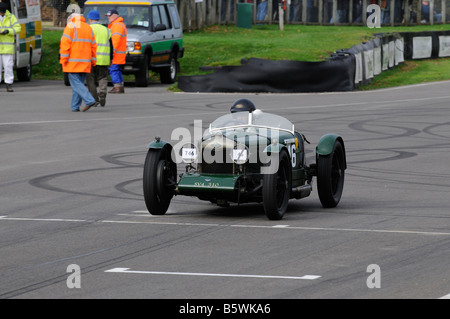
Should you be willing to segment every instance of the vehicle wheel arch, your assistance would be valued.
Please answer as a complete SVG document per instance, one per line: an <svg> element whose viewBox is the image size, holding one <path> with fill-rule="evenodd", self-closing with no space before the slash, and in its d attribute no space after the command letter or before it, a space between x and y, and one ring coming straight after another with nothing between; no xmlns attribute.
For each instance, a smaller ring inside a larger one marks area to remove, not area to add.
<svg viewBox="0 0 450 319"><path fill-rule="evenodd" d="M286 150L288 153L289 155L289 152L286 146L286 145L278 143L274 144L274 143L270 144L262 151L265 153L269 153L267 154L273 153L277 153L277 154L282 152L282 150Z"/></svg>
<svg viewBox="0 0 450 319"><path fill-rule="evenodd" d="M160 139L158 136L156 139L151 142L147 145L147 149L162 149L164 148L171 151L173 148L171 144L170 143Z"/></svg>
<svg viewBox="0 0 450 319"><path fill-rule="evenodd" d="M145 48L143 53L145 57L146 57L149 59L148 63L149 61L149 66L151 66L151 58L153 53L153 49L151 45L147 45Z"/></svg>
<svg viewBox="0 0 450 319"><path fill-rule="evenodd" d="M346 154L345 144L343 139L340 135L332 133L322 136L318 143L316 147L316 157L319 156L325 156L330 155L333 151L334 145L336 141L340 142L342 146L343 150L344 158L344 169L348 168L347 167Z"/></svg>
<svg viewBox="0 0 450 319"><path fill-rule="evenodd" d="M174 42L171 47L171 53L175 55L176 58L178 58L178 54L180 50L179 44L176 42Z"/></svg>

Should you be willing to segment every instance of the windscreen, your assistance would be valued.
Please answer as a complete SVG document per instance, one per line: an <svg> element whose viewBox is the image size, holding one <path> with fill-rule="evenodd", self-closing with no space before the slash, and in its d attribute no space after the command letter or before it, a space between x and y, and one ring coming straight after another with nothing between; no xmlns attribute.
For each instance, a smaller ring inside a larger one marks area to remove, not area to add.
<svg viewBox="0 0 450 319"><path fill-rule="evenodd" d="M278 115L269 113L255 111L253 114L252 123L253 125L258 126L267 127L285 130L289 131L293 130L293 124L287 119Z"/></svg>
<svg viewBox="0 0 450 319"><path fill-rule="evenodd" d="M218 118L212 123L211 124L211 129L214 129L230 127L242 125L248 125L249 123L249 112L237 112L235 113L227 114Z"/></svg>
<svg viewBox="0 0 450 319"><path fill-rule="evenodd" d="M238 112L224 115L220 117L211 123L211 130L234 127L258 127L271 128L285 130L290 132L294 131L294 125L287 119L278 115L263 112L259 110L257 110L252 113L246 112Z"/></svg>
<svg viewBox="0 0 450 319"><path fill-rule="evenodd" d="M150 26L150 17L149 13L150 7L148 6L128 6L114 5L115 6L107 5L109 6L101 5L87 5L84 10L84 16L86 19L90 11L94 9L99 11L100 15L100 23L106 26L109 24L108 18L104 15L111 9L116 9L121 17L122 17L127 28L144 28L148 29Z"/></svg>

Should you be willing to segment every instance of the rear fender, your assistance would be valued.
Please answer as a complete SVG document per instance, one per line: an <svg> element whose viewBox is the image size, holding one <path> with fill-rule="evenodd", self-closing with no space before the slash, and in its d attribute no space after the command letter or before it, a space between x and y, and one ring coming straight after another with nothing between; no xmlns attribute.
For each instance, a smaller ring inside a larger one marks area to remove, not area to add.
<svg viewBox="0 0 450 319"><path fill-rule="evenodd" d="M333 133L330 133L325 135L321 137L316 148L316 155L321 156L326 156L330 155L333 151L334 145L336 141L340 142L343 148L344 152L345 165L345 169L347 168L346 155L345 147L344 142L341 136L338 135Z"/></svg>

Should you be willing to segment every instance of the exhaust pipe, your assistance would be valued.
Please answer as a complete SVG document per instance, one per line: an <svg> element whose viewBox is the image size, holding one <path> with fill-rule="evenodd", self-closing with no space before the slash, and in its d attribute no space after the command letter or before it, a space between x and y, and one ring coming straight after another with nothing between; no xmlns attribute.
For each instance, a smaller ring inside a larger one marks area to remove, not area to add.
<svg viewBox="0 0 450 319"><path fill-rule="evenodd" d="M308 197L311 193L312 189L312 185L308 184L304 185L298 186L294 188L293 187L291 191L294 198L298 199Z"/></svg>

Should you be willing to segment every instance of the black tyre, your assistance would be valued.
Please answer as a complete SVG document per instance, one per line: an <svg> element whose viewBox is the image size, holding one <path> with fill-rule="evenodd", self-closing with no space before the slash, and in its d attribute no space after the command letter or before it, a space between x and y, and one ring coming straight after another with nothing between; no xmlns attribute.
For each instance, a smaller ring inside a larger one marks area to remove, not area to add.
<svg viewBox="0 0 450 319"><path fill-rule="evenodd" d="M317 183L319 198L324 208L332 208L337 206L341 198L343 190L345 174L345 155L344 148L341 142L337 140L334 145L332 153L326 156L318 155L317 160Z"/></svg>
<svg viewBox="0 0 450 319"><path fill-rule="evenodd" d="M144 198L148 211L153 215L164 215L167 211L174 193L176 182L177 170L176 165L171 158L170 149L164 148L160 150L149 150L147 154L144 166L143 183Z"/></svg>
<svg viewBox="0 0 450 319"><path fill-rule="evenodd" d="M149 57L147 56L145 56L144 61L144 63L139 71L135 76L136 84L137 87L147 87L149 83Z"/></svg>
<svg viewBox="0 0 450 319"><path fill-rule="evenodd" d="M29 63L25 67L17 69L17 77L19 81L31 81L32 77L32 70L31 57Z"/></svg>
<svg viewBox="0 0 450 319"><path fill-rule="evenodd" d="M266 216L271 220L281 220L287 209L288 203L290 196L292 180L291 173L291 162L288 153L284 150L282 150L279 155L279 160L277 172L273 174L263 174L263 204Z"/></svg>
<svg viewBox="0 0 450 319"><path fill-rule="evenodd" d="M175 83L179 68L179 63L177 59L175 58L174 54L171 54L169 62L170 66L162 68L160 71L160 77L161 83L166 84L170 84Z"/></svg>

